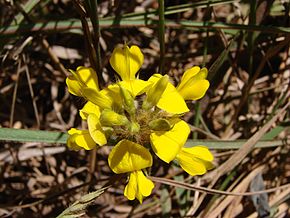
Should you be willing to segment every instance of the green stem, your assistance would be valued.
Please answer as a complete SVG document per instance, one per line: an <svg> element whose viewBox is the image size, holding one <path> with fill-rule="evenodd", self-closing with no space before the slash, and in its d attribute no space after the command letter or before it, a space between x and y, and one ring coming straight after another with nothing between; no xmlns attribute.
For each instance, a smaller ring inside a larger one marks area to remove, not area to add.
<svg viewBox="0 0 290 218"><path fill-rule="evenodd" d="M164 0L158 0L159 6L159 21L158 25L159 29L159 34L160 52L160 60L159 69L159 73L163 75L164 74L164 70L165 52L165 26L164 9Z"/></svg>

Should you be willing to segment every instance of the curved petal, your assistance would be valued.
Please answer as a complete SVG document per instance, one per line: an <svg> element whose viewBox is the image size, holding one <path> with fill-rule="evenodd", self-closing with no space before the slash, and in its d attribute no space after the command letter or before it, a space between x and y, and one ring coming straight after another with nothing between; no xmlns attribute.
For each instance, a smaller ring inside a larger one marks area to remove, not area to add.
<svg viewBox="0 0 290 218"><path fill-rule="evenodd" d="M185 99L183 100L197 100L203 97L205 94L210 85L208 80L198 80L194 81L189 81L183 88L179 90L180 95Z"/></svg>
<svg viewBox="0 0 290 218"><path fill-rule="evenodd" d="M213 156L208 149L204 146L193 146L195 147L187 148L182 148L176 158L182 168L183 169L189 174L193 176L196 175L200 175L205 174L208 170L213 168L213 163L212 165L213 157Z"/></svg>
<svg viewBox="0 0 290 218"><path fill-rule="evenodd" d="M79 150L83 148L86 150L90 150L96 147L96 143L95 142L92 138L88 130L80 130L73 128L71 128L68 132L69 136L67 140L67 144L70 149L75 150Z"/></svg>
<svg viewBox="0 0 290 218"><path fill-rule="evenodd" d="M94 90L96 89L88 88L84 88L83 90L83 94L86 98L86 99L90 101L94 104L98 106L102 109L108 108L109 109L113 108L112 107L113 102L112 99L107 96L107 95L100 91Z"/></svg>
<svg viewBox="0 0 290 218"><path fill-rule="evenodd" d="M186 141L190 132L190 129L187 123L179 119L174 119L174 120L170 122L174 125L173 126L171 130L167 131L155 131L150 135L150 139L151 145L153 150L159 158L167 163L168 163L174 159L179 152L181 148L182 148Z"/></svg>
<svg viewBox="0 0 290 218"><path fill-rule="evenodd" d="M72 75L71 75L66 78L66 82L68 89L68 91L72 94L76 96L82 96L82 92L81 90L83 86L82 86L76 78Z"/></svg>
<svg viewBox="0 0 290 218"><path fill-rule="evenodd" d="M139 47L134 45L129 48L126 44L122 47L116 47L114 50L112 55L110 59L110 63L113 68L120 76L123 81L128 80L133 80L135 79L135 75L138 71L143 63L144 59L144 57Z"/></svg>
<svg viewBox="0 0 290 218"><path fill-rule="evenodd" d="M182 88L186 83L187 81L197 75L200 71L200 67L199 66L195 66L191 68L187 70L186 70L182 76L181 80L177 87L177 90Z"/></svg>
<svg viewBox="0 0 290 218"><path fill-rule="evenodd" d="M96 105L89 101L88 101L80 111L79 109L79 113L81 117L83 120L87 120L89 114L94 114L98 117L100 117L100 108Z"/></svg>
<svg viewBox="0 0 290 218"><path fill-rule="evenodd" d="M185 72L182 77L180 83L177 87L177 90L184 99L185 100L197 100L203 97L205 94L210 85L208 80L206 80L207 75L209 71L205 68L200 69L199 67L195 66L186 71Z"/></svg>
<svg viewBox="0 0 290 218"><path fill-rule="evenodd" d="M130 140L122 139L117 145L116 144L112 150L109 155L108 160L109 165L113 172L117 174L136 171L136 170L140 170L151 166L152 164L152 157L150 153L146 148L139 144L129 141Z"/></svg>
<svg viewBox="0 0 290 218"><path fill-rule="evenodd" d="M132 80L128 80L119 82L120 85L128 90L129 90L133 97L134 98L139 95L143 94L149 86L151 86L152 83L147 81L144 81L139 79L136 79Z"/></svg>
<svg viewBox="0 0 290 218"><path fill-rule="evenodd" d="M87 118L89 132L92 138L98 145L102 146L106 144L107 144L107 140L105 134L102 129L101 125L99 121L99 118L94 114L89 114L88 119Z"/></svg>
<svg viewBox="0 0 290 218"><path fill-rule="evenodd" d="M180 114L188 112L189 110L183 98L178 92L174 86L170 83L168 83L166 88L162 95L157 104L157 107L169 113L176 114ZM148 81L153 83L154 84L163 76L159 74L153 74Z"/></svg>
<svg viewBox="0 0 290 218"><path fill-rule="evenodd" d="M141 204L142 204L143 200L143 197L146 197L150 195L154 187L154 183L149 179L145 176L141 170L137 171L135 171L131 173L130 172L129 181L125 188L124 192L124 196L126 196L129 200L133 200L136 198L138 199Z"/></svg>
<svg viewBox="0 0 290 218"><path fill-rule="evenodd" d="M81 66L77 68L76 72L77 78L80 82L84 84L88 87L97 90L99 90L98 79L97 75L93 68L90 68Z"/></svg>
<svg viewBox="0 0 290 218"><path fill-rule="evenodd" d="M99 89L98 83L98 79L95 71L91 68L81 66L79 67L78 67L76 71L69 70L73 74L66 78L66 83L68 87L69 92L74 95L78 96L82 96L82 90L84 87L88 87L94 89L98 91Z"/></svg>
<svg viewBox="0 0 290 218"><path fill-rule="evenodd" d="M110 99L111 99L112 103L111 104L111 109L112 109L117 112L121 112L122 110L122 95L121 97L119 86L116 84L111 84L106 88L100 91L102 92L99 92L103 95L104 95Z"/></svg>

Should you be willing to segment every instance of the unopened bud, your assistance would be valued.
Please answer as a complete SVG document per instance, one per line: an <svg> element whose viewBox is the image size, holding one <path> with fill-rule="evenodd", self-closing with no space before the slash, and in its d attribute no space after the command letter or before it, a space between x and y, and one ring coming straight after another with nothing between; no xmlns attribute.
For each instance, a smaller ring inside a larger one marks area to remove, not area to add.
<svg viewBox="0 0 290 218"><path fill-rule="evenodd" d="M123 104L124 108L130 115L134 116L135 114L136 109L134 103L134 99L130 92L126 89L120 85L119 85L122 97L123 97Z"/></svg>
<svg viewBox="0 0 290 218"><path fill-rule="evenodd" d="M158 119L157 119L150 121L148 125L151 130L160 131L167 131L171 129L171 125L169 121L165 119L160 118Z"/></svg>
<svg viewBox="0 0 290 218"><path fill-rule="evenodd" d="M166 75L162 77L148 90L146 99L144 101L142 107L143 109L148 110L155 106L157 104L165 90L169 81L168 79L168 75Z"/></svg>
<svg viewBox="0 0 290 218"><path fill-rule="evenodd" d="M128 124L129 122L129 121L126 116L122 115L119 114L109 109L104 109L101 114L100 117L100 121L103 126L110 126L108 127L117 126L123 126Z"/></svg>

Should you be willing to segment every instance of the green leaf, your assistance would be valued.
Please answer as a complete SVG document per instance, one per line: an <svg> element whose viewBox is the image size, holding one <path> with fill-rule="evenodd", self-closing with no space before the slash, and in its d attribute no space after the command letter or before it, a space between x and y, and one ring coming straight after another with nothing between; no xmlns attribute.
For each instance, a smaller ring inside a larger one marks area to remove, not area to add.
<svg viewBox="0 0 290 218"><path fill-rule="evenodd" d="M0 140L4 141L25 142L36 142L49 143L62 144L66 144L67 137L69 136L66 134L68 133L37 130L16 129L8 128L0 128Z"/></svg>

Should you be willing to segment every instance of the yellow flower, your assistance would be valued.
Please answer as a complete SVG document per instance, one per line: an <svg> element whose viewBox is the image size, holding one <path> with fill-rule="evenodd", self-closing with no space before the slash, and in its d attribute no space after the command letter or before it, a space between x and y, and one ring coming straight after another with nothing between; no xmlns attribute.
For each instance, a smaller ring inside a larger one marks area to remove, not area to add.
<svg viewBox="0 0 290 218"><path fill-rule="evenodd" d="M170 121L173 126L169 131L153 131L153 133L151 133L150 138L152 148L155 153L159 158L167 163L171 161L176 158L176 156L184 145L187 139L190 132L190 129L187 123L177 118L174 119Z"/></svg>
<svg viewBox="0 0 290 218"><path fill-rule="evenodd" d="M188 124L179 118L189 110L184 100L197 100L204 95L210 84L206 79L208 71L204 68L194 67L185 72L177 88L172 85L167 75L154 74L148 81L143 81L136 76L145 58L138 46L125 46L115 48L109 62L121 79L99 91L97 74L90 68L80 67L75 71L71 71L72 75L67 78L66 82L70 93L83 97L88 101L79 112L81 118L87 122L89 130L80 130L73 128L68 131L69 135L67 142L69 148L76 150L84 149L88 150L104 145L108 142L118 142L113 147L108 157L108 163L113 172L117 174L126 173L128 177L128 182L124 190L124 196L131 200L138 199L141 204L144 198L150 195L154 187L153 182L146 177L148 168L152 166L153 160L150 150L152 150L160 159L167 163L177 160L182 168L191 175L201 175L213 167L213 156L207 148L202 146L197 146L190 148L183 148L190 132ZM146 149L151 144L151 149Z"/></svg>
<svg viewBox="0 0 290 218"><path fill-rule="evenodd" d="M122 46L124 47L120 47L120 46L115 48L112 55L110 59L110 63L113 68L120 76L123 81L131 80L135 80L135 76L137 72L138 72L143 63L144 59L144 57L139 47L134 45L129 48L127 45Z"/></svg>
<svg viewBox="0 0 290 218"><path fill-rule="evenodd" d="M109 165L113 172L117 174L124 173L129 173L129 181L124 191L124 195L130 200L134 200L136 198L142 203L143 198L150 195L154 186L153 182L144 176L142 169L144 169L152 166L152 157L149 151L141 145L125 139L123 139L115 145L109 155L108 160Z"/></svg>
<svg viewBox="0 0 290 218"><path fill-rule="evenodd" d="M184 148L184 146L177 155L176 158L178 161L183 170L184 170L189 174L193 176L197 175L201 175L205 174L208 170L213 168L212 160L213 162L213 156L208 149L204 146L199 145L197 146L192 147L188 148Z"/></svg>
<svg viewBox="0 0 290 218"><path fill-rule="evenodd" d="M71 70L69 71L73 74L66 78L66 83L68 87L69 92L74 95L79 96L83 96L83 88L88 87L97 90L99 90L98 81L98 79L95 71L91 68L81 66L79 67L78 67L76 71Z"/></svg>
<svg viewBox="0 0 290 218"><path fill-rule="evenodd" d="M203 97L209 87L209 81L207 80L206 79L208 72L206 68L201 69L197 66L196 66L186 70L181 79L181 81L177 87L177 90L182 97L186 100L197 100Z"/></svg>
<svg viewBox="0 0 290 218"><path fill-rule="evenodd" d="M71 128L68 132L69 136L67 140L67 144L70 149L78 151L79 150L83 148L87 150L90 150L96 147L96 143L95 142L91 136L89 131L87 130L80 130L73 128Z"/></svg>

